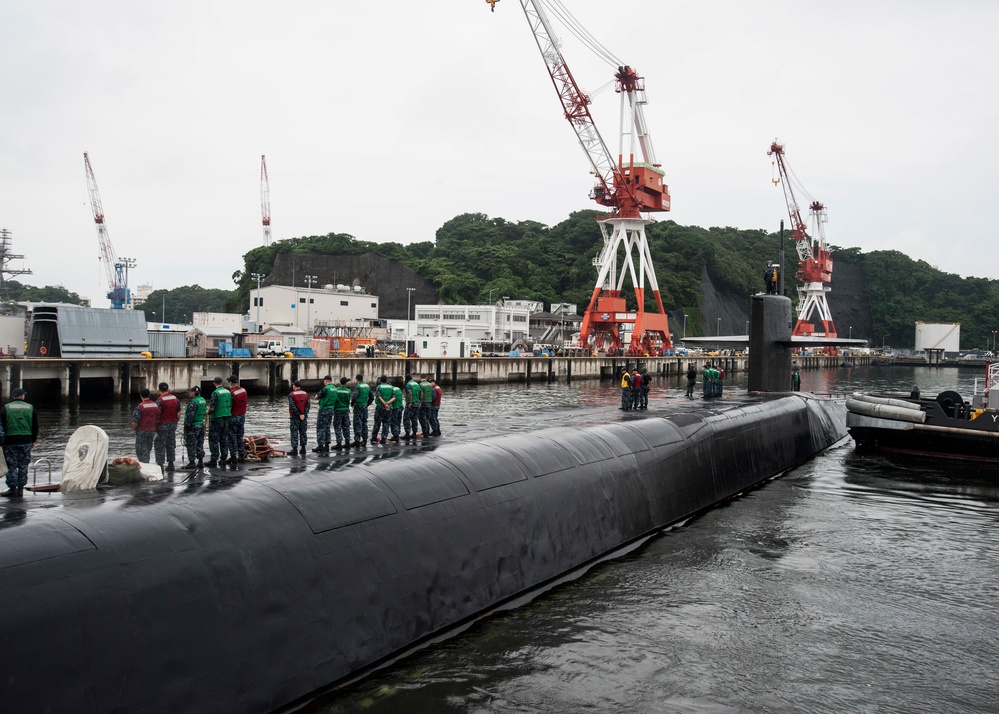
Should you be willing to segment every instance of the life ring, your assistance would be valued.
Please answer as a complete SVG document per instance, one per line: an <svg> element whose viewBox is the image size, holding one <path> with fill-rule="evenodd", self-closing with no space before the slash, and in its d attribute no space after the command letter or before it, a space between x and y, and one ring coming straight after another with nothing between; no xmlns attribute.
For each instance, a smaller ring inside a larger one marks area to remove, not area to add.
<svg viewBox="0 0 999 714"><path fill-rule="evenodd" d="M39 355L43 357L47 355L47 348L43 346L42 345L39 349Z"/></svg>

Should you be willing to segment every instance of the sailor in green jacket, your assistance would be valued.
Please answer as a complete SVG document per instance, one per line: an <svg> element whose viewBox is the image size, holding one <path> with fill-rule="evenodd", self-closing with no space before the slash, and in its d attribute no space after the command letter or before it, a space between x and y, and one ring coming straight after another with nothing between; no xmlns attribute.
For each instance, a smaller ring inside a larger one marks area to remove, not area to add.
<svg viewBox="0 0 999 714"><path fill-rule="evenodd" d="M374 424L372 432L372 443L386 442L389 435L392 411L395 398L393 385L389 384L386 374L379 377L379 383L375 388L375 401Z"/></svg>
<svg viewBox="0 0 999 714"><path fill-rule="evenodd" d="M224 465L227 460L234 466L237 462L237 454L231 454L232 458L228 460L230 443L229 428L229 418L231 414L232 398L230 391L223 386L223 380L221 376L217 376L214 380L215 388L208 403L208 412L211 416L208 432L208 436L211 460L207 466L214 467Z"/></svg>
<svg viewBox="0 0 999 714"><path fill-rule="evenodd" d="M203 468L204 450L205 424L207 413L207 402L201 395L200 386L192 386L188 391L189 401L186 407L184 419L184 438L189 462L184 466L184 470L192 470L196 468Z"/></svg>
<svg viewBox="0 0 999 714"><path fill-rule="evenodd" d="M421 405L420 388L419 382L413 379L412 374L406 374L405 377L406 382L404 388L405 400L406 406L405 413L403 417L404 439L416 438L419 427L418 422Z"/></svg>
<svg viewBox="0 0 999 714"><path fill-rule="evenodd" d="M393 386L393 390L394 400L392 404L391 419L392 442L399 442L400 438L400 432L403 419L404 409L404 394L401 388L397 386Z"/></svg>
<svg viewBox="0 0 999 714"><path fill-rule="evenodd" d="M27 393L23 388L16 388L11 391L12 401L0 409L0 441L2 441L4 457L8 468L6 479L8 489L0 494L4 497L18 498L23 496L23 489L26 488L32 447L38 436L38 418L33 406L25 401Z"/></svg>
<svg viewBox="0 0 999 714"><path fill-rule="evenodd" d="M430 416L432 402L434 397L433 386L430 382L428 374L423 374L419 384L420 390L420 402L419 421L422 432L421 437L424 438L431 436Z"/></svg>
<svg viewBox="0 0 999 714"><path fill-rule="evenodd" d="M352 393L351 402L353 409L353 422L354 440L353 444L355 448L365 445L368 439L368 406L374 401L374 395L370 386L365 382L362 374L357 374L355 378L357 383Z"/></svg>
<svg viewBox="0 0 999 714"><path fill-rule="evenodd" d="M349 381L347 377L341 377L339 383L334 392L334 402L333 425L337 442L334 448L338 450L342 448L346 449L350 448L350 407L352 391L347 385Z"/></svg>
<svg viewBox="0 0 999 714"><path fill-rule="evenodd" d="M334 415L334 404L336 400L336 387L333 383L332 375L326 375L323 379L323 386L317 395L318 401L318 413L316 423L316 429L317 447L312 450L316 453L329 454L331 439L331 426ZM341 435L337 433L337 446L341 446Z"/></svg>

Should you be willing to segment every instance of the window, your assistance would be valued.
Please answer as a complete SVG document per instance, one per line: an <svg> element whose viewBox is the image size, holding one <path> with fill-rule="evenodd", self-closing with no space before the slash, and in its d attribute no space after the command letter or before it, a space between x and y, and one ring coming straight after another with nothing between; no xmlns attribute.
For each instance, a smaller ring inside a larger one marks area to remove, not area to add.
<svg viewBox="0 0 999 714"><path fill-rule="evenodd" d="M341 300L340 303L341 306L348 306L349 304L349 302L345 300Z"/></svg>
<svg viewBox="0 0 999 714"><path fill-rule="evenodd" d="M471 321L477 321L481 320L481 318L479 314L469 314L468 316L468 320Z"/></svg>
<svg viewBox="0 0 999 714"><path fill-rule="evenodd" d="M377 303L371 303L371 308L377 308Z"/></svg>
<svg viewBox="0 0 999 714"><path fill-rule="evenodd" d="M527 316L525 315L514 315L513 317L513 321L518 322L526 322L527 320Z"/></svg>
<svg viewBox="0 0 999 714"><path fill-rule="evenodd" d="M303 297L304 298L299 298L299 302L300 304L304 304L306 301L307 300Z"/></svg>

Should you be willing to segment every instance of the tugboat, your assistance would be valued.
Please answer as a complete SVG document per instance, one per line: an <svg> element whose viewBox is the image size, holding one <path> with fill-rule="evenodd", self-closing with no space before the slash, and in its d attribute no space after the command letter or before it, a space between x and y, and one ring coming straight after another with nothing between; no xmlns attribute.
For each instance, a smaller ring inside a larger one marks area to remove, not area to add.
<svg viewBox="0 0 999 714"><path fill-rule="evenodd" d="M979 393L977 385L971 402L967 402L956 391L946 391L934 396L920 396L917 388L908 395L892 393L855 394L847 402L847 429L855 441L858 452L883 451L963 460L999 463L999 363L987 365L984 389Z"/></svg>

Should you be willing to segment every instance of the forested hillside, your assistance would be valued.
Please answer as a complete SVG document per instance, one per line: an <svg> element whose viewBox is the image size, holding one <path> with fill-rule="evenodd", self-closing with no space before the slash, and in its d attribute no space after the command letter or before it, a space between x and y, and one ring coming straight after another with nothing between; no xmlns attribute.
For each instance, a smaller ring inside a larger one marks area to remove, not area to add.
<svg viewBox="0 0 999 714"><path fill-rule="evenodd" d="M532 221L512 222L472 212L454 217L438 229L435 242L376 244L342 234L296 238L253 249L244 256L244 269L232 275L238 287L225 304L230 311L245 311L254 272L264 275L263 284L269 284L278 255L362 256L368 254L404 264L436 291L438 300L447 303L483 302L503 296L552 302L574 302L582 309L588 301L596 278L592 262L603 243L595 211L587 210L571 214L565 221L551 227ZM839 333L897 347L912 347L915 322L962 322L962 346L979 348L999 325L999 281L947 274L895 251L862 252L859 248L834 248L835 269L829 301ZM768 260L776 260L780 236L763 231L731 228L683 226L669 220L649 224L647 231L664 304L669 313L677 337L685 314L687 334L744 334L750 295L762 289L762 271ZM375 262L323 260L319 283L350 283L357 279L370 288L382 270ZM385 318L405 316L404 270L379 287ZM793 275L796 256L788 230L785 249L792 269L786 278L790 296L796 301ZM349 264L365 266L366 276L346 275L342 269ZM426 301L428 292L421 286L420 297ZM389 291L403 292L390 300ZM309 272L317 272L313 261Z"/></svg>

